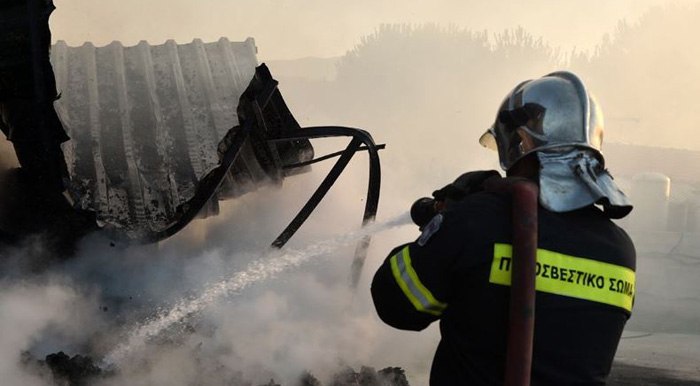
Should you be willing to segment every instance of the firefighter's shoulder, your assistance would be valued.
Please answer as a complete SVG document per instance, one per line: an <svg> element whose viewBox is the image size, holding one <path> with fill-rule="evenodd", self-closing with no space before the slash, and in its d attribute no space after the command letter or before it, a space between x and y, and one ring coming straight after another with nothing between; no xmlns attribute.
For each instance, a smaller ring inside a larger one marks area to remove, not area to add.
<svg viewBox="0 0 700 386"><path fill-rule="evenodd" d="M428 224L423 227L422 232L416 242L419 248L427 245L437 238L442 242L460 240L464 240L479 229L489 228L495 223L506 221L510 211L510 200L501 193L487 192L480 192L471 194L458 202L453 203L441 213L434 216Z"/></svg>
<svg viewBox="0 0 700 386"><path fill-rule="evenodd" d="M458 219L464 219L487 216L498 216L510 213L511 201L508 194L501 192L483 191L470 194L458 202L456 202L447 209L444 214L448 217Z"/></svg>

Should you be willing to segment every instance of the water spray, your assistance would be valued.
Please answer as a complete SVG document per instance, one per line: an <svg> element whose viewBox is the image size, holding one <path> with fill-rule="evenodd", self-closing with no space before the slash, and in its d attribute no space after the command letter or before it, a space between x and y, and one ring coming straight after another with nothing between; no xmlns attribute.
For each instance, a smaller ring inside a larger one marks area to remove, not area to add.
<svg viewBox="0 0 700 386"><path fill-rule="evenodd" d="M229 278L218 282L205 288L199 296L180 300L171 307L146 320L135 328L126 338L124 342L113 349L103 358L100 367L107 368L116 368L128 357L145 347L149 339L156 336L163 331L187 317L199 313L217 300L236 294L252 285L274 277L281 273L298 267L306 262L324 257L330 253L343 247L348 246L368 236L411 223L409 213L405 213L384 222L370 224L356 231L348 233L326 240L315 243L298 250L291 249L279 250L274 248L268 249L261 253L261 257L253 261L243 270L236 273Z"/></svg>

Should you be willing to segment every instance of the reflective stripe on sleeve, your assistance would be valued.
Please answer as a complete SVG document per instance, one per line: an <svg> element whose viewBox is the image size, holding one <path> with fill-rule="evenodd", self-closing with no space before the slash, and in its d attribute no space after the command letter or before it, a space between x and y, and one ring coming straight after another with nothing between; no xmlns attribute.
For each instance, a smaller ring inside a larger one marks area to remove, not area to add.
<svg viewBox="0 0 700 386"><path fill-rule="evenodd" d="M448 305L435 299L431 292L423 285L414 269L413 270L408 245L399 252L390 258L390 262L393 275L398 285L417 311L428 313L439 317Z"/></svg>
<svg viewBox="0 0 700 386"><path fill-rule="evenodd" d="M635 272L630 268L585 258L567 255L549 250L537 249L536 276L536 290L543 292L597 302L619 307L631 313L635 292ZM494 284L511 285L512 251L512 246L508 244L502 244L496 243L494 247L494 256L491 268L489 281Z"/></svg>

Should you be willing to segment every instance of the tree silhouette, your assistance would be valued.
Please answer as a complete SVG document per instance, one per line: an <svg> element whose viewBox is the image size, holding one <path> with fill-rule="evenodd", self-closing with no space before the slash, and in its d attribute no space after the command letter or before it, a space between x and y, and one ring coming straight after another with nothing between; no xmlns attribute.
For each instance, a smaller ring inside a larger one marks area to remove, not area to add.
<svg viewBox="0 0 700 386"><path fill-rule="evenodd" d="M478 143L478 138L493 121L497 109L506 93L523 79L533 78L558 69L561 62L554 50L521 28L500 33L490 38L486 31L478 32L456 27L441 27L433 24L419 25L382 25L342 58L338 65L337 79L327 84L326 91L311 97L307 103L301 103L304 110L317 109L336 122L345 122L368 129L379 142L386 141L391 145L382 155L387 164L414 165L414 179L425 178L427 186L444 184L469 167L497 167L496 156L484 150ZM430 159L435 159L441 168L430 167ZM417 160L423 160L424 164L415 165Z"/></svg>
<svg viewBox="0 0 700 386"><path fill-rule="evenodd" d="M487 32L475 32L467 29L427 25L383 25L342 58L338 66L337 89L342 90L341 103L335 98L333 104L343 106L338 113L346 117L350 115L379 127L379 133L398 131L404 133L403 140L424 141L428 135L432 143L446 146L459 141L476 145L476 140L482 131L490 124L503 97L513 86L525 78L541 75L558 68L559 63L556 52L521 28L501 33L489 39Z"/></svg>
<svg viewBox="0 0 700 386"><path fill-rule="evenodd" d="M635 24L621 22L614 33L600 44L592 56L576 55L572 58L572 67L585 75L591 87L599 96L606 113L608 132L611 139L621 142L700 149L700 136L693 134L698 120L697 104L700 93L700 46L696 41L700 33L700 6L654 7Z"/></svg>

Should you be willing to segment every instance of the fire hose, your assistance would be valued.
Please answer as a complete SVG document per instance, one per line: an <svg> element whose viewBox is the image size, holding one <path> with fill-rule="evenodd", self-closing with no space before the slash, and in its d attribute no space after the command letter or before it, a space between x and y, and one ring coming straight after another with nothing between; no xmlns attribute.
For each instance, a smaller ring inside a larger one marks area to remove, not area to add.
<svg viewBox="0 0 700 386"><path fill-rule="evenodd" d="M505 178L487 188L505 191L511 194L512 202L513 250L513 265L511 281L509 312L509 319L504 386L530 386L535 316L535 290L537 241L538 237L538 185L526 179Z"/></svg>

